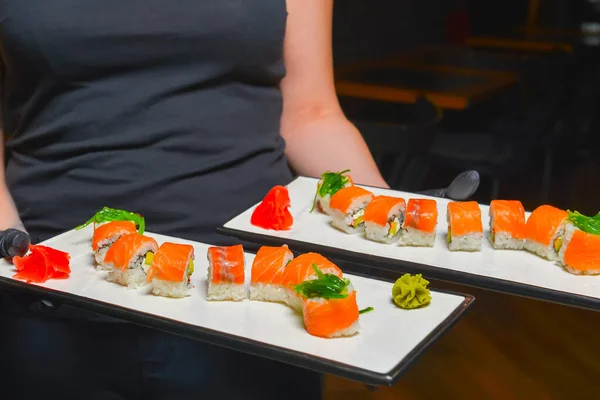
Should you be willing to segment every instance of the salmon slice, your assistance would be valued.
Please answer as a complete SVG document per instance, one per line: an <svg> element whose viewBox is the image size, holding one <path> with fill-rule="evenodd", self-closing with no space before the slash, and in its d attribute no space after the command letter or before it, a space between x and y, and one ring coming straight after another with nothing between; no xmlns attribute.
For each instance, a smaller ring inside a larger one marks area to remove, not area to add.
<svg viewBox="0 0 600 400"><path fill-rule="evenodd" d="M260 283L281 285L283 282L284 271L289 262L291 262L293 258L293 254L289 249L287 245L283 245L279 247L262 246L257 253L253 262L251 276L251 283Z"/></svg>
<svg viewBox="0 0 600 400"><path fill-rule="evenodd" d="M211 281L215 284L227 283L244 284L244 262L245 256L243 251L243 247L241 244L227 247L210 247L208 250L212 268L211 273Z"/></svg>
<svg viewBox="0 0 600 400"><path fill-rule="evenodd" d="M430 199L414 199L410 198L408 202L404 224L404 229L412 228L422 232L431 233L435 232L437 226L438 216L437 201Z"/></svg>
<svg viewBox="0 0 600 400"><path fill-rule="evenodd" d="M190 245L165 242L158 249L152 258L151 267L148 269L147 280L150 281L156 278L163 281L174 282L181 282L186 281L188 284L193 270L194 247Z"/></svg>
<svg viewBox="0 0 600 400"><path fill-rule="evenodd" d="M158 243L152 238L136 233L132 233L120 237L110 248L107 253L104 261L106 265L115 269L123 270L132 267L137 260L135 259L145 257L146 253L149 252L155 253L158 248Z"/></svg>
<svg viewBox="0 0 600 400"><path fill-rule="evenodd" d="M362 196L366 196L371 199L375 196L369 191L357 186L348 186L337 191L331 198L330 201L330 209L339 211L344 214L345 214L349 211L355 200Z"/></svg>
<svg viewBox="0 0 600 400"><path fill-rule="evenodd" d="M239 245L220 247L209 247L207 256L209 261L208 274L208 283L207 300L226 300L241 301L246 297L245 285L245 256L243 247L240 243Z"/></svg>
<svg viewBox="0 0 600 400"><path fill-rule="evenodd" d="M550 246L557 233L564 224L568 216L567 212L558 208L548 205L541 205L532 212L527 221L524 230L524 238L530 241L546 246Z"/></svg>
<svg viewBox="0 0 600 400"><path fill-rule="evenodd" d="M517 200L493 200L490 204L490 215L492 219L492 224L491 228L492 232L497 233L503 232L510 233L514 238L523 238L525 222L525 212L521 202Z"/></svg>
<svg viewBox="0 0 600 400"><path fill-rule="evenodd" d="M97 263L97 269L102 270L108 269L104 265L105 257L107 252L114 242L124 235L137 233L136 224L132 221L127 220L123 221L119 220L117 221L111 221L100 225L95 228L92 239L92 248L94 252L94 256Z"/></svg>
<svg viewBox="0 0 600 400"><path fill-rule="evenodd" d="M320 298L308 299L303 299L302 309L305 327L308 333L314 336L326 338L331 338L345 336L351 336L358 333L359 326L358 322L359 318L359 311L356 298L356 292L353 290L349 290L348 296L342 299L331 299L329 300Z"/></svg>
<svg viewBox="0 0 600 400"><path fill-rule="evenodd" d="M278 302L286 302L288 294L288 289L282 285L285 268L293 259L293 254L285 244L280 247L276 247L264 246L260 248L255 257L253 262L249 295L251 300Z"/></svg>
<svg viewBox="0 0 600 400"><path fill-rule="evenodd" d="M525 211L520 201L516 200L493 200L490 204L489 212L490 218L490 234L489 238L493 247L497 249L509 249L518 250L523 248L523 243L522 239L524 235L525 221Z"/></svg>
<svg viewBox="0 0 600 400"><path fill-rule="evenodd" d="M385 226L389 222L390 214L394 209L399 207L403 212L406 206L405 199L381 195L373 198L365 209L363 220L366 222L371 222L381 226Z"/></svg>
<svg viewBox="0 0 600 400"><path fill-rule="evenodd" d="M474 233L483 233L483 226L481 218L481 211L478 203L474 201L469 201L467 202L452 202L448 204L448 210L452 236L455 237L462 236Z"/></svg>
<svg viewBox="0 0 600 400"><path fill-rule="evenodd" d="M112 221L98 226L94 231L92 239L92 247L93 251L98 251L102 247L114 241L125 234L137 233L135 223L131 221Z"/></svg>
<svg viewBox="0 0 600 400"><path fill-rule="evenodd" d="M564 244L560 251L560 257L561 263L568 272L575 274L582 274L593 275L600 274L600 235L591 234L580 230L571 224L568 224L565 231L564 240Z"/></svg>

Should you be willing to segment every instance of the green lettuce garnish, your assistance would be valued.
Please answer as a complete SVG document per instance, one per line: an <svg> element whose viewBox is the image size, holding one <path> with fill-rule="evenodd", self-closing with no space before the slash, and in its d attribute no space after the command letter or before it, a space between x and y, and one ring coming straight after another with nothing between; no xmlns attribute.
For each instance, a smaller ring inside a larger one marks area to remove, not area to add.
<svg viewBox="0 0 600 400"><path fill-rule="evenodd" d="M342 279L332 274L324 274L315 263L311 265L317 275L317 279L309 280L306 281L293 287L296 293L306 298L342 299L348 297L347 288L350 283L350 281L346 279Z"/></svg>
<svg viewBox="0 0 600 400"><path fill-rule="evenodd" d="M105 206L101 210L96 213L87 221L83 224L76 227L75 230L79 230L84 228L92 223L101 223L113 221L131 221L135 223L138 228L138 233L143 234L145 230L145 221L144 217L139 214L123 210L111 208Z"/></svg>
<svg viewBox="0 0 600 400"><path fill-rule="evenodd" d="M349 182L349 178L343 174L345 174L351 171L349 169L338 172L327 171L321 175L321 182L318 187L313 201L313 206L310 212L313 212L316 206L317 196L324 197L328 194L332 196L345 186Z"/></svg>
<svg viewBox="0 0 600 400"><path fill-rule="evenodd" d="M586 216L576 211L573 212L567 209L568 216L568 220L576 227L582 231L591 234L600 235L600 213L599 213L593 217Z"/></svg>
<svg viewBox="0 0 600 400"><path fill-rule="evenodd" d="M374 310L374 308L372 307L368 307L366 308L365 308L359 311L359 314L362 314L367 313Z"/></svg>

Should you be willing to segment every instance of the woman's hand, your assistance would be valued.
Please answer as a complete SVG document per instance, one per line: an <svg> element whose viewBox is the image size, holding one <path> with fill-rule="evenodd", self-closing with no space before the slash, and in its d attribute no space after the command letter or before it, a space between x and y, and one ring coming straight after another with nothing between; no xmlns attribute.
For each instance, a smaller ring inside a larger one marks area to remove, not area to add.
<svg viewBox="0 0 600 400"><path fill-rule="evenodd" d="M281 84L283 96L283 111L281 123L281 133L286 141L286 153L293 169L300 175L317 177L327 170L337 171L350 168L353 180L357 183L380 187L389 187L382 177L367 146L358 130L344 115L337 98L334 84L332 50L332 26L333 0L287 0L288 18L284 47L284 56L287 73Z"/></svg>

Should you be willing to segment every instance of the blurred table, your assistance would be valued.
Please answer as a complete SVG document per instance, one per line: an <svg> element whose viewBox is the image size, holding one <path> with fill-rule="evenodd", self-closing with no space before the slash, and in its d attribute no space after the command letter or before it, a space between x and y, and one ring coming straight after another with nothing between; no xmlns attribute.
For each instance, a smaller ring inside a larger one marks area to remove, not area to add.
<svg viewBox="0 0 600 400"><path fill-rule="evenodd" d="M436 58L431 54L421 54L414 58L399 56L387 60L368 62L336 70L336 88L338 95L375 100L404 103L414 103L418 96L423 96L439 107L447 109L464 110L474 103L478 102L511 86L518 81L518 73L500 69L494 70L473 68L466 63L455 65L447 65L435 61L427 62L419 61L417 57L428 58Z"/></svg>

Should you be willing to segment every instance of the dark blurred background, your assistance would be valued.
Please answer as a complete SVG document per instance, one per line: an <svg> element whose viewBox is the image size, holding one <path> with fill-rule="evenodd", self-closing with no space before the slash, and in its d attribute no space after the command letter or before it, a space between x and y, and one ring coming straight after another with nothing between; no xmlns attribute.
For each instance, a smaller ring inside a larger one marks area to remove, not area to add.
<svg viewBox="0 0 600 400"><path fill-rule="evenodd" d="M482 182L475 199L486 204L494 198L518 198L530 210L544 202L593 214L597 211L600 176L597 153L600 148L600 126L598 122L600 87L600 2L592 0L507 0L500 2L465 0L345 0L336 2L334 20L334 53L338 95L348 117L359 127L390 184L396 189L411 191L446 186L461 170L476 169L481 174Z"/></svg>
<svg viewBox="0 0 600 400"><path fill-rule="evenodd" d="M493 1L457 0L345 0L335 2L334 47L337 92L346 114L359 127L388 182L395 189L413 191L444 187L461 171L475 169L481 174L481 183L474 199L485 204L496 198L521 200L529 211L543 203L594 215L600 208L600 0L515 0ZM473 294L477 299L471 312L417 361L395 386L369 392L363 385L327 376L324 399L567 399L596 399L600 390L600 313L472 288L432 281L432 286Z"/></svg>

